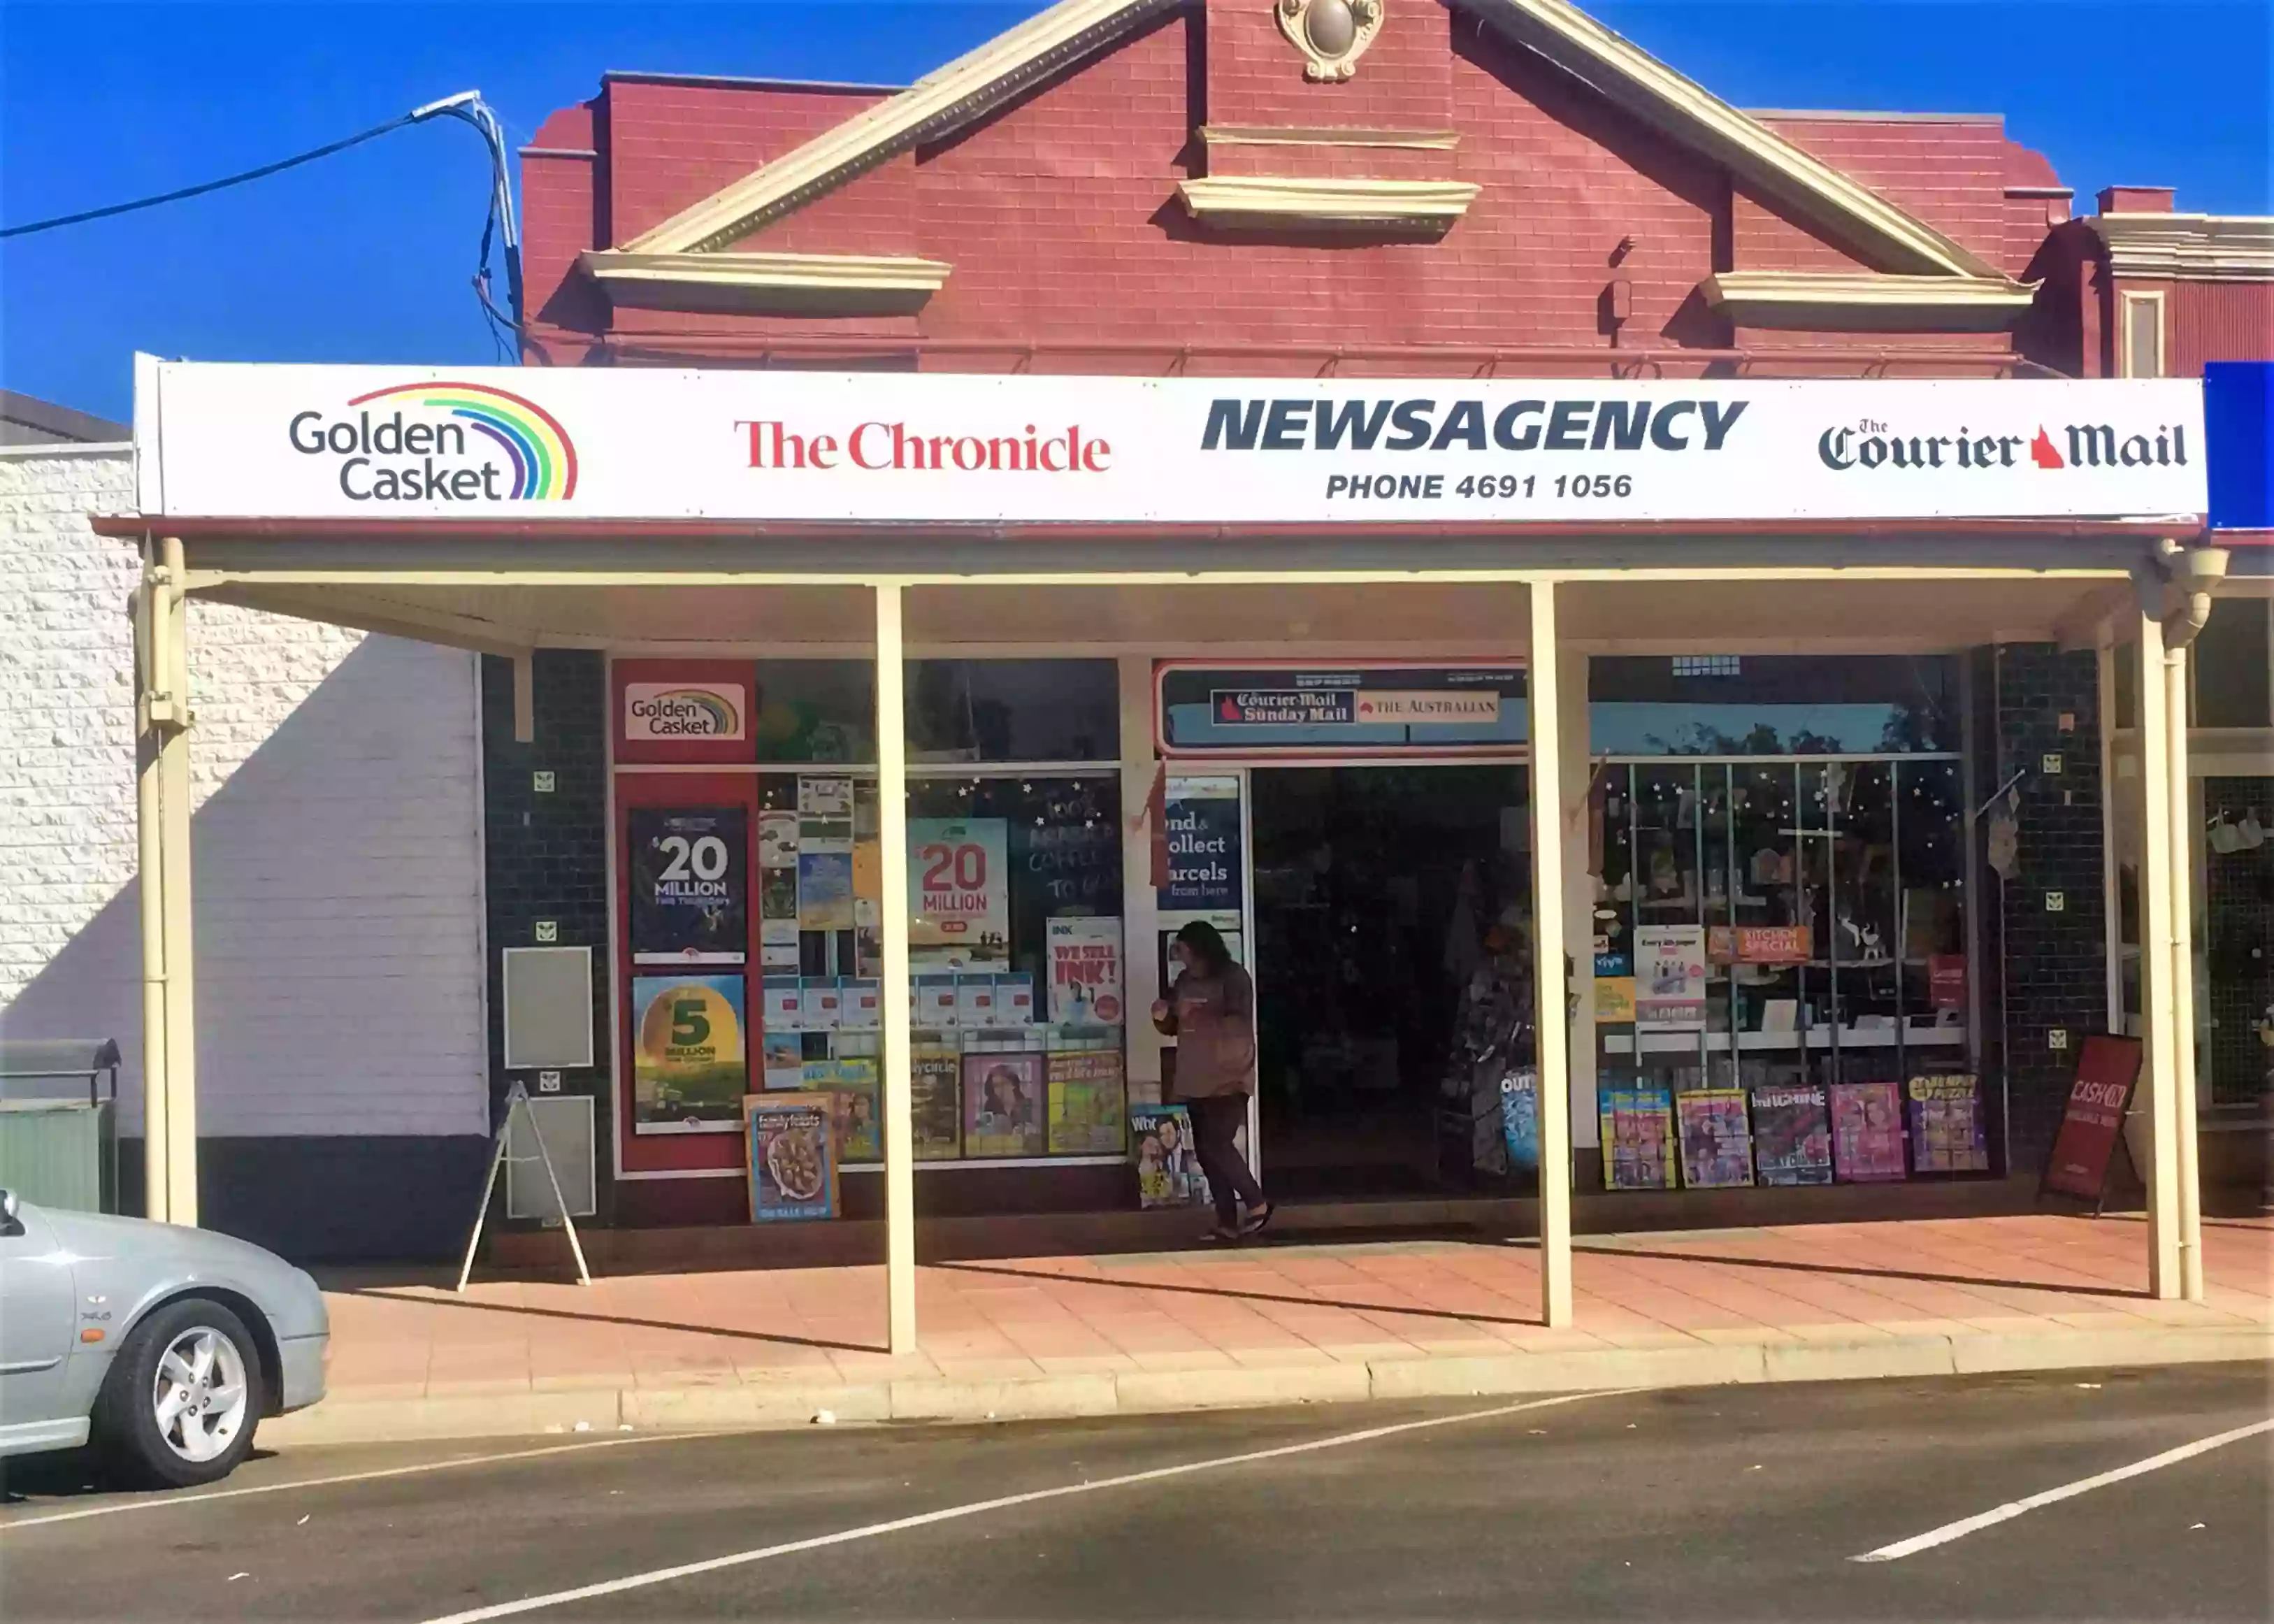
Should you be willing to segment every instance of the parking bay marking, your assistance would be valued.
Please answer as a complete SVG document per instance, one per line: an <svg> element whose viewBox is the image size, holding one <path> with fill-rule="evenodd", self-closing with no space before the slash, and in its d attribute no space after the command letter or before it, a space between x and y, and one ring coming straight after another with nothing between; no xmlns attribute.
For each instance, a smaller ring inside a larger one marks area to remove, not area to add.
<svg viewBox="0 0 2274 1624"><path fill-rule="evenodd" d="M644 1588L792 1554L842 1545L1054 1499L1169 1479L1200 1472L1303 1455L1416 1432L1496 1417L1591 1399L1621 1396L1637 1389L1611 1389L1562 1395L1458 1414L1382 1425L1279 1447L1201 1460L951 1507L888 1521L641 1573L579 1587L475 1608L429 1620L426 1624L475 1624Z"/></svg>
<svg viewBox="0 0 2274 1624"><path fill-rule="evenodd" d="M0 1520L0 1536L15 1530L117 1514L162 1509L249 1496L353 1484L466 1467L508 1462L541 1457L693 1437L700 1434L655 1432L632 1437L597 1439L586 1442L554 1445L497 1454L468 1456L334 1476L134 1500L67 1511Z"/></svg>
<svg viewBox="0 0 2274 1624"><path fill-rule="evenodd" d="M2107 1485L2166 1467L2251 1437L2274 1431L2274 1417L2184 1445L2133 1463L2051 1489L1850 1558L1850 1561L1873 1563L1895 1560L1959 1538L2039 1508Z"/></svg>

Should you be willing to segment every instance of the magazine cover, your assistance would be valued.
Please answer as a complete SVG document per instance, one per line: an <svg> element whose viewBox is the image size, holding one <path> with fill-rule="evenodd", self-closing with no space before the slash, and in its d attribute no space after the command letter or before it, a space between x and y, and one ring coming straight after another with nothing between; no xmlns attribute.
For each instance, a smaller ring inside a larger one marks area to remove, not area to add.
<svg viewBox="0 0 2274 1624"><path fill-rule="evenodd" d="M1888 1081L1833 1084L1829 1089L1835 1174L1841 1182L1886 1182L1906 1178L1901 1105L1898 1083Z"/></svg>
<svg viewBox="0 0 2274 1624"><path fill-rule="evenodd" d="M827 1098L831 1108L833 1147L839 1166L881 1162L880 1080L876 1060L873 1056L804 1062L802 1068L803 1091Z"/></svg>
<svg viewBox="0 0 2274 1624"><path fill-rule="evenodd" d="M1830 1184L1834 1177L1831 1121L1824 1087L1818 1085L1757 1086L1751 1096L1756 1162L1761 1184L1770 1185Z"/></svg>
<svg viewBox="0 0 2274 1624"><path fill-rule="evenodd" d="M1539 1093L1537 1070L1527 1066L1509 1071L1500 1083L1502 1124L1508 1169L1512 1173L1536 1172L1540 1159L1539 1133Z"/></svg>
<svg viewBox="0 0 2274 1624"><path fill-rule="evenodd" d="M1126 1105L1122 1055L1117 1050L1052 1052L1047 1061L1047 1147L1051 1154L1122 1154L1125 1150Z"/></svg>
<svg viewBox="0 0 2274 1624"><path fill-rule="evenodd" d="M1987 1171L1990 1165L1977 1078L1970 1074L1944 1074L1912 1078L1907 1086L1912 1150L1916 1172L1940 1174Z"/></svg>
<svg viewBox="0 0 2274 1624"><path fill-rule="evenodd" d="M1606 1187L1612 1189L1669 1189L1675 1187L1676 1169L1670 1098L1668 1090L1653 1087L1615 1087L1601 1091L1600 1119Z"/></svg>
<svg viewBox="0 0 2274 1624"><path fill-rule="evenodd" d="M1033 1052L982 1052L962 1056L965 1155L975 1158L1039 1156L1045 1154L1043 1055Z"/></svg>
<svg viewBox="0 0 2274 1624"><path fill-rule="evenodd" d="M962 1154L960 1057L954 1050L931 1051L917 1049L912 1053L911 1109L915 1161L956 1160Z"/></svg>
<svg viewBox="0 0 2274 1624"><path fill-rule="evenodd" d="M1205 1205L1210 1199L1207 1182L1195 1154L1188 1109L1182 1105L1137 1106L1129 1111L1130 1134L1137 1167L1141 1206L1148 1208Z"/></svg>
<svg viewBox="0 0 2274 1624"><path fill-rule="evenodd" d="M837 1202L836 1163L832 1154L830 1103L827 1097L788 1093L747 1096L742 1102L752 1222L823 1219L835 1216Z"/></svg>
<svg viewBox="0 0 2274 1624"><path fill-rule="evenodd" d="M1709 1089L1682 1093L1674 1100L1678 1124L1684 1186L1695 1189L1744 1186L1752 1184L1752 1153L1744 1092L1735 1089Z"/></svg>
<svg viewBox="0 0 2274 1624"><path fill-rule="evenodd" d="M1049 1020L1054 1025L1118 1026L1124 1022L1121 958L1124 942L1119 917L1051 918L1047 925Z"/></svg>

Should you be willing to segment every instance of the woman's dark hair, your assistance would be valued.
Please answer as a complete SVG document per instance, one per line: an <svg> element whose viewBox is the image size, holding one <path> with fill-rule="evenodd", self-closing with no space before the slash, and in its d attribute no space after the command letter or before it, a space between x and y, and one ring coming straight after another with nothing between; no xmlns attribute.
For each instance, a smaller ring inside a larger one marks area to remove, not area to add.
<svg viewBox="0 0 2274 1624"><path fill-rule="evenodd" d="M1212 925L1203 921L1193 921L1182 926L1174 939L1186 947L1198 961L1202 973L1211 976L1220 974L1232 963L1230 951L1219 931Z"/></svg>

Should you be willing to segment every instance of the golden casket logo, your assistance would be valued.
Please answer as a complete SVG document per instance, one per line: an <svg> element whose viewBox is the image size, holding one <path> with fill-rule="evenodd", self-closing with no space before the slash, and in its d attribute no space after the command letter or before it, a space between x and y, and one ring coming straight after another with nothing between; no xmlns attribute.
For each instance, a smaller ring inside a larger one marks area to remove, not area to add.
<svg viewBox="0 0 2274 1624"><path fill-rule="evenodd" d="M304 455L336 457L339 489L351 500L466 502L568 500L575 495L579 469L573 440L555 417L525 397L489 386L459 381L439 381L392 387L354 396L336 417L311 410L297 413L287 426L290 445Z"/></svg>
<svg viewBox="0 0 2274 1624"><path fill-rule="evenodd" d="M629 740L697 740L736 741L744 737L744 691L738 684L702 687L682 684L632 682L625 689L624 736Z"/></svg>

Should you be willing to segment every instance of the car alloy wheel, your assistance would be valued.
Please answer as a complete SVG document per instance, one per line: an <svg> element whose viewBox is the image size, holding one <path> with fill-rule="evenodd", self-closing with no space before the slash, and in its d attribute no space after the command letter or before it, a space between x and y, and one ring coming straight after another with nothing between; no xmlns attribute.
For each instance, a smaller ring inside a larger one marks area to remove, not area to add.
<svg viewBox="0 0 2274 1624"><path fill-rule="evenodd" d="M245 1423L250 1403L245 1357L231 1336L208 1326L192 1326L177 1335L157 1361L151 1401L158 1433L171 1451L184 1461L200 1465L216 1459L229 1449Z"/></svg>

